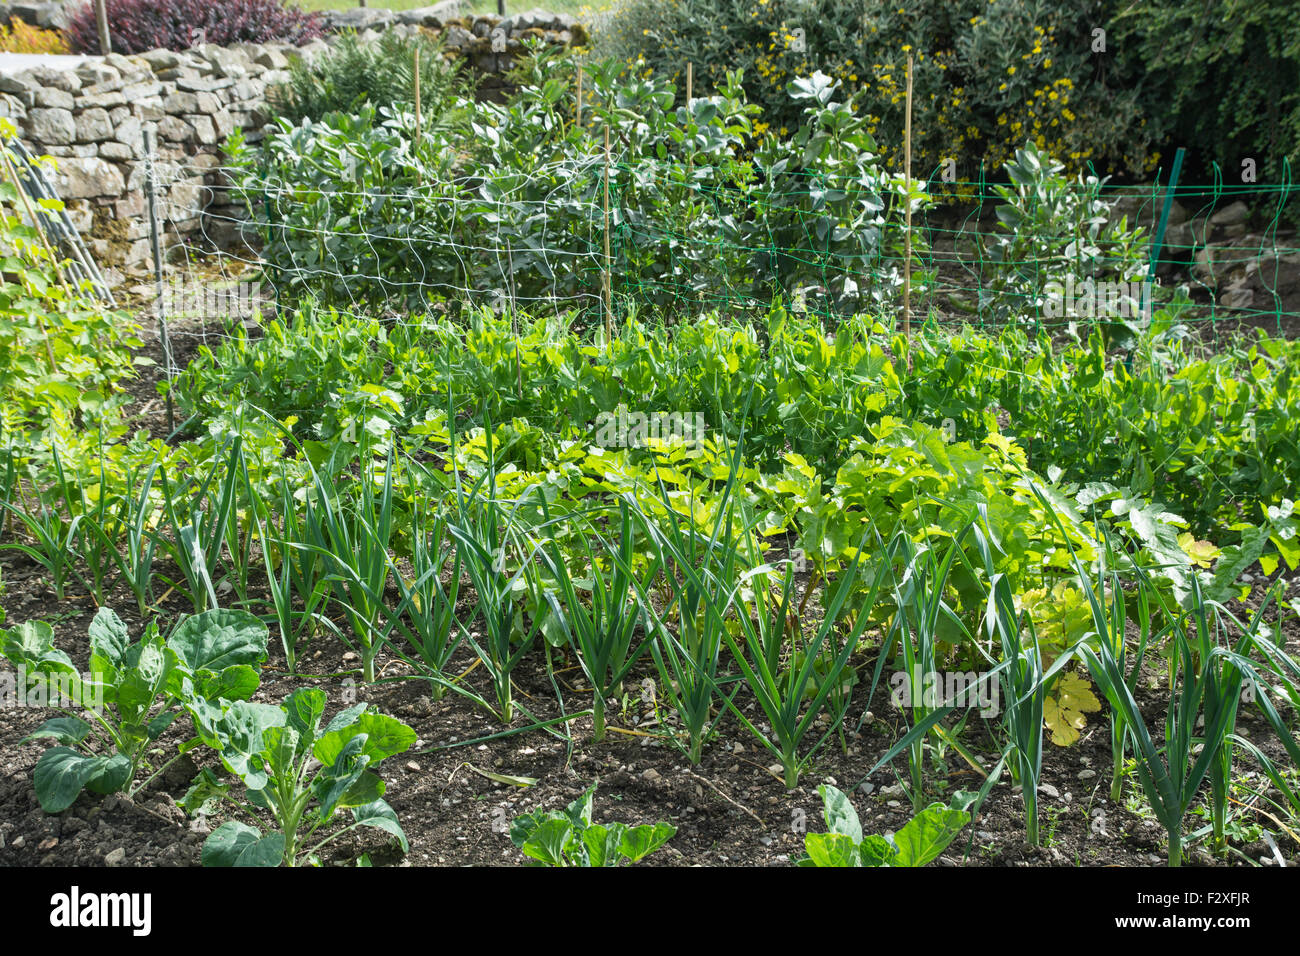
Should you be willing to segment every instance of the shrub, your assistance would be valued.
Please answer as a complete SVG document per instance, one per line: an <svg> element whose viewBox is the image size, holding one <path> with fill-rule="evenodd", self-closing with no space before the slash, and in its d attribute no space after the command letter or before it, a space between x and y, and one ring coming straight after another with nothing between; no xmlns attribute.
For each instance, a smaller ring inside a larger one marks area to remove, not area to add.
<svg viewBox="0 0 1300 956"><path fill-rule="evenodd" d="M320 15L284 5L283 0L106 0L111 44L115 53L132 54L159 48L181 51L199 42L225 45L236 43L281 41L302 44L323 34ZM88 4L73 14L66 30L72 53L100 53L100 48L93 4Z"/></svg>
<svg viewBox="0 0 1300 956"><path fill-rule="evenodd" d="M66 54L69 50L63 34L59 31L42 29L28 24L24 21L15 17L11 21L11 27L0 26L0 52L27 54Z"/></svg>
<svg viewBox="0 0 1300 956"><path fill-rule="evenodd" d="M1211 162L1218 162L1229 178L1236 180L1244 157L1256 159L1260 181L1280 181L1284 158L1294 167L1300 162L1300 21L1290 0L1266 0L1226 5L1184 3L1179 0L1147 0L1125 4L1115 20L1114 41L1124 72L1141 91L1158 135L1195 147L1190 158L1193 170L1208 176Z"/></svg>
<svg viewBox="0 0 1300 956"><path fill-rule="evenodd" d="M834 0L773 0L760 4L729 0L625 0L598 44L598 53L619 59L640 74L679 78L688 62L694 62L698 93L705 93L731 70L742 68L747 96L764 107L763 120L776 129L797 126L798 112L783 96L789 79L821 70L862 94L861 106L885 156L896 164L902 157L907 56L914 56L914 171L925 177L952 158L962 178L977 178L981 161L987 169L1002 165L1027 138L1080 172L1091 161L1097 168L1143 172L1157 161L1135 94L1106 85L1105 58L1091 53L1091 28L1102 18L1100 0L1068 4L1055 0L916 0L902 9L892 4L853 5Z"/></svg>
<svg viewBox="0 0 1300 956"><path fill-rule="evenodd" d="M353 112L362 102L381 107L414 103L414 54L420 53L420 86L422 110L429 116L436 115L462 87L456 66L442 56L441 45L435 40L421 36L409 37L386 31L376 43L362 43L355 33L344 34L329 52L308 62L300 60L291 64L289 81L271 90L269 100L279 115L298 125L304 119L317 120L334 111Z"/></svg>

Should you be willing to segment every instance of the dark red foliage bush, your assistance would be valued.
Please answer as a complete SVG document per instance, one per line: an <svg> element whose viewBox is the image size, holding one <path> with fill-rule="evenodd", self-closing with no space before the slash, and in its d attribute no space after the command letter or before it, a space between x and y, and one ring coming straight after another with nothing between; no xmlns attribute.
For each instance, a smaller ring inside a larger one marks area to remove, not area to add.
<svg viewBox="0 0 1300 956"><path fill-rule="evenodd" d="M143 52L160 47L180 51L202 42L224 45L242 42L263 42L278 41L302 44L323 34L320 15L284 5L283 0L106 0L112 52L127 54ZM100 53L100 48L93 2L73 14L66 30L71 50L76 53Z"/></svg>

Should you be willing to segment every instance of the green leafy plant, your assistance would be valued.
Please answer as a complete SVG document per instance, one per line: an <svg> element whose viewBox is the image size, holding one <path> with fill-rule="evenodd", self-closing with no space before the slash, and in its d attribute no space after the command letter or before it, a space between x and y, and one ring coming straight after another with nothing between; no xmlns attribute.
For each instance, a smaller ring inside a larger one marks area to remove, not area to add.
<svg viewBox="0 0 1300 956"><path fill-rule="evenodd" d="M1067 178L1063 166L1030 140L1004 166L1011 184L992 188L1003 201L995 211L1003 233L980 238L979 263L980 315L1001 324L1025 320L1031 316L1050 325L1063 325L1080 319L1088 323L1135 324L1143 320L1141 295L1133 296L1131 287L1145 280L1150 259L1142 228L1130 228L1126 219L1113 220L1110 203L1100 197L1104 182L1095 176ZM1094 289L1096 283L1112 283L1123 292L1113 301L1098 289L1080 303L1072 303L1066 291L1085 288ZM1074 308L1091 301L1096 308L1091 314L1075 315Z"/></svg>
<svg viewBox="0 0 1300 956"><path fill-rule="evenodd" d="M215 705L200 701L190 708L200 740L216 752L226 770L240 779L245 787L242 799L210 769L202 771L181 804L189 813L208 812L229 801L258 824L270 823L266 830L237 820L228 820L209 834L202 851L203 866L295 866L307 861L315 862L322 847L355 827L375 827L397 838L404 852L409 847L396 815L382 797L386 784L374 771L383 760L407 750L415 743L415 732L397 719L370 711L365 703L349 707L321 726L327 700L323 690L300 687L278 706L240 702ZM339 810L349 810L352 822L311 843L336 817Z"/></svg>
<svg viewBox="0 0 1300 956"><path fill-rule="evenodd" d="M222 700L244 700L253 694L259 683L257 667L266 657L267 628L251 615L239 610L211 609L184 619L164 641L154 621L137 641L132 641L123 622L108 608L100 608L90 626L90 675L80 676L66 653L54 647L52 627L42 622L28 622L0 634L0 654L25 671L28 682L65 715L49 720L24 740L51 739L57 744L45 751L37 763L34 778L37 797L46 813L57 813L70 807L84 788L101 793L140 791L171 763L170 759L142 781L136 781L157 741L185 707L219 706Z"/></svg>
<svg viewBox="0 0 1300 956"><path fill-rule="evenodd" d="M515 818L510 827L510 840L537 866L568 867L613 867L625 862L636 863L660 848L676 834L676 828L665 823L630 826L621 823L593 824L593 799L597 784L593 784L583 795L562 811L534 811Z"/></svg>
<svg viewBox="0 0 1300 956"><path fill-rule="evenodd" d="M841 791L831 785L820 785L817 791L821 794L828 833L806 833L805 846L808 855L796 861L796 865L820 867L873 867L878 866L921 867L936 859L971 819L966 810L935 803L923 809L891 836L864 834L857 813L848 797Z"/></svg>

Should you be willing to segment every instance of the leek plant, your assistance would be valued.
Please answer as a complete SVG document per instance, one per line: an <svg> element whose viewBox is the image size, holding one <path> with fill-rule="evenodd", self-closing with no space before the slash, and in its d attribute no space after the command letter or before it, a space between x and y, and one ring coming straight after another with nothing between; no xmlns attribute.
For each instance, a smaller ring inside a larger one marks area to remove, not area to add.
<svg viewBox="0 0 1300 956"><path fill-rule="evenodd" d="M593 690L593 740L603 742L606 732L606 701L616 690L640 656L641 646L635 643L635 630L644 617L638 593L658 575L658 559L640 576L634 569L633 526L627 501L619 505L617 546L602 540L593 544L593 537L579 529L577 536L587 560L586 580L575 580L569 569L569 563L558 542L552 540L539 554L555 587L544 592L564 636ZM607 552L612 566L607 572L601 569L601 551ZM590 607L579 595L579 589L590 592Z"/></svg>
<svg viewBox="0 0 1300 956"><path fill-rule="evenodd" d="M380 478L372 464L363 464L356 501L348 505L331 463L323 469L312 468L312 493L306 507L305 530L311 549L324 558L334 586L334 597L344 609L362 664L362 678L367 684L375 681L375 660L383 644L382 636L386 631L385 590L391 566L390 551L395 537L393 459L390 453L383 467L380 491L376 492L376 480Z"/></svg>
<svg viewBox="0 0 1300 956"><path fill-rule="evenodd" d="M961 553L960 535L953 537L941 558L928 542L919 547L905 534L898 534L888 550L889 565L901 561L902 573L891 586L896 611L881 650L882 662L897 643L897 658L908 687L903 709L910 711L913 727L921 726L946 703L938 689L944 686L936 662L939 641L974 643L958 613L949 606L944 593L954 563ZM913 809L918 812L924 808L924 767L926 735L918 735L909 746L909 768Z"/></svg>
<svg viewBox="0 0 1300 956"><path fill-rule="evenodd" d="M514 706L512 676L517 665L531 647L540 629L537 617L526 621L517 594L529 586L534 552L525 553L528 544L521 537L518 516L524 500L500 501L495 496L495 469L491 466L482 478L466 490L457 481L455 514L447 529L455 541L459 561L466 570L479 602L475 613L484 626L481 640L460 620L457 625L491 679L493 700L470 694L506 725L513 719ZM510 572L506 553L512 550L519 554L518 566Z"/></svg>
<svg viewBox="0 0 1300 956"><path fill-rule="evenodd" d="M1300 767L1300 747L1268 698L1270 691L1249 655L1253 651L1261 653L1271 665L1276 666L1284 683L1294 686L1286 674L1300 674L1294 661L1261 634L1264 614L1270 603L1271 593L1252 614L1248 623L1244 623L1218 602L1204 598L1197 580L1193 584L1189 610L1185 617L1175 619L1180 637L1190 646L1195 664L1199 668L1204 687L1202 708L1207 735L1204 742L1206 750L1216 743L1214 757L1207 773L1210 786L1212 846L1219 853L1226 854L1228 848L1226 834L1234 746L1239 737L1236 733L1236 722L1244 690L1248 687L1260 710L1295 763ZM1222 725L1224 729L1220 738L1209 738L1208 729ZM1234 630L1237 635L1235 642L1229 639Z"/></svg>
<svg viewBox="0 0 1300 956"><path fill-rule="evenodd" d="M42 499L39 503L39 511L31 512L21 505L6 501L0 505L11 518L17 518L31 542L10 541L0 544L0 549L19 551L45 569L57 600L64 600L68 580L73 574L78 554L77 542L80 538L79 527L82 519L81 515L64 516L57 506L52 506Z"/></svg>
<svg viewBox="0 0 1300 956"><path fill-rule="evenodd" d="M215 454L207 474L192 495L186 488L173 486L165 468L159 470L165 519L171 536L157 539L181 571L183 581L170 583L188 598L197 612L219 606L214 585L236 500L242 471L242 440L237 434Z"/></svg>
<svg viewBox="0 0 1300 956"><path fill-rule="evenodd" d="M121 548L116 550L121 577L135 597L140 614L145 615L151 598L154 557L158 541L151 528L155 513L153 498L154 485L160 462L157 457L140 472L128 466L125 474L124 491L119 501L119 510L115 523L124 538Z"/></svg>
<svg viewBox="0 0 1300 956"><path fill-rule="evenodd" d="M332 583L325 570L326 557L309 544L306 522L288 481L282 479L278 526L274 523L274 510L264 521L254 513L273 611L271 619L277 624L288 672L295 674L299 649L315 632L319 624L338 632L337 627L325 614L330 598ZM300 602L301 608L295 607L295 598Z"/></svg>
<svg viewBox="0 0 1300 956"><path fill-rule="evenodd" d="M695 496L678 503L660 482L658 500L664 516L654 519L638 506L632 510L663 570L670 597L663 611L656 610L646 594L641 595L652 637L650 649L666 693L688 736L684 752L692 765L701 762L703 744L711 737L724 709L713 710L719 687L719 664L728 624L719 610L733 605L739 587L743 550L756 522L752 516L738 515L739 499L734 493L739 461L738 447L725 488L711 511L708 526L697 527ZM684 506L687 518L677 511Z"/></svg>
<svg viewBox="0 0 1300 956"><path fill-rule="evenodd" d="M446 673L451 657L461 642L461 632L456 623L455 611L459 598L462 573L461 550L455 547L446 518L435 511L427 500L421 500L412 486L411 537L411 561L413 576L408 582L394 565L391 572L401 595L401 603L391 615L385 638L394 652L418 668L440 677ZM446 694L446 684L435 679L431 684L433 699L440 699ZM416 655L415 659L408 657L393 639L394 634L400 635ZM442 583L445 575L449 583Z"/></svg>
<svg viewBox="0 0 1300 956"><path fill-rule="evenodd" d="M780 585L780 598L774 599L768 591L768 576L774 569L766 564L741 577L755 581L753 609L738 605L739 641L722 619L728 608L711 602L710 606L733 657L772 728L770 737L728 699L730 710L781 763L787 789L797 788L801 771L842 723L850 696L841 692L834 704L831 698L851 671L850 660L858 645L890 568L879 562L862 598L855 597L864 552L871 529L862 538L855 557L832 587L828 581L825 614L807 636L799 619L793 563L787 563ZM801 757L801 745L824 712L831 716L826 731ZM876 533L877 550L883 545Z"/></svg>
<svg viewBox="0 0 1300 956"><path fill-rule="evenodd" d="M1098 687L1121 717L1134 748L1138 778L1151 807L1169 836L1168 865L1180 867L1183 856L1183 820L1201 785L1218 769L1221 773L1246 673L1254 675L1252 664L1240 653L1250 646L1250 635L1244 635L1235 651L1212 641L1198 577L1191 577L1194 636L1176 619L1171 629L1174 682L1171 687L1162 745L1154 741L1137 704L1122 665L1114 649L1123 644L1123 617L1109 612L1088 579L1086 569L1076 559L1076 571L1084 582L1099 640L1095 648L1084 642L1079 648ZM1139 568L1139 587L1150 587ZM1198 719L1203 721L1202 733L1196 733Z"/></svg>
<svg viewBox="0 0 1300 956"><path fill-rule="evenodd" d="M1045 699L1057 675L1074 657L1074 647L1060 654L1046 672L1032 616L1016 611L1014 595L1006 575L996 571L991 548L992 536L978 527L972 529L977 550L983 559L989 583L989 593L983 623L984 633L990 644L999 647L1001 660L983 679L991 680L995 675L1001 684L1002 725L1007 737L1007 744L991 778L998 775L1002 766L1009 766L1014 780L1021 786L1027 844L1034 847L1040 844L1037 795L1042 775L1044 712ZM1022 638L1027 629L1028 642Z"/></svg>
<svg viewBox="0 0 1300 956"><path fill-rule="evenodd" d="M63 470L61 458L56 451L54 460L58 481L56 485L63 497L68 513L80 516L75 545L85 572L78 571L74 564L73 573L98 606L103 607L121 569L115 539L117 530L115 496L109 493L110 484L105 466L101 447L97 482L92 486L75 478L69 480ZM87 487L94 487L95 493L88 496Z"/></svg>

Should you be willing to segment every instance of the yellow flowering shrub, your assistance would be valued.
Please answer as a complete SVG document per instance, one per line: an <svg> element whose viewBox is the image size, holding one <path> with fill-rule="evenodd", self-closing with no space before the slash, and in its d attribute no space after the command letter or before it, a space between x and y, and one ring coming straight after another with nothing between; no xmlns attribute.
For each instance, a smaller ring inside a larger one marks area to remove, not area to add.
<svg viewBox="0 0 1300 956"><path fill-rule="evenodd" d="M731 69L742 68L748 98L764 107L764 120L774 127L798 125L785 89L793 79L819 70L842 83L849 92L866 91L857 101L886 161L896 167L902 161L908 56L913 61L913 173L930 179L934 194L971 194L986 175L990 177L1028 140L1062 160L1070 172L1150 173L1158 157L1134 95L1108 87L1087 41L1096 13L1083 4L1054 0L901 0L900 5L850 4L835 0L622 0L597 38L598 53L641 60L658 75L682 75L688 62L694 63L697 93L709 92Z"/></svg>

